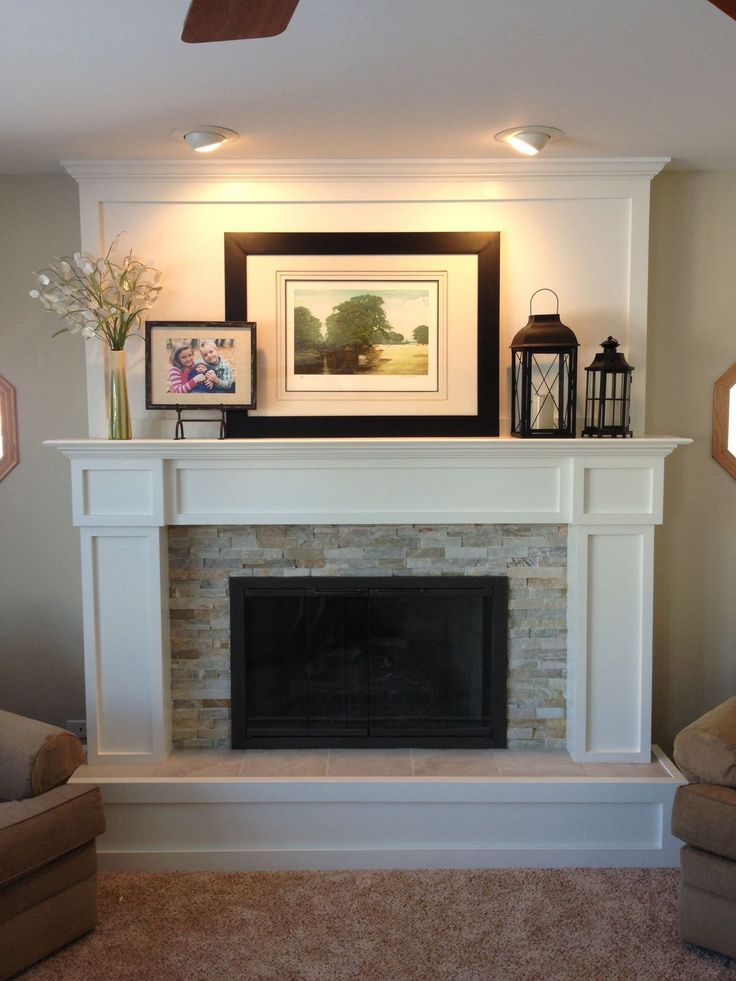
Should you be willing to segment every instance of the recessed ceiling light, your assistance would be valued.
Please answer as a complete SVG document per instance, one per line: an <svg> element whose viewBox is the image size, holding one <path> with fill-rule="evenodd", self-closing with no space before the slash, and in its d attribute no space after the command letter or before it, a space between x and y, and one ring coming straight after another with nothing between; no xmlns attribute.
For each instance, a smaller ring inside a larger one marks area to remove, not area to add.
<svg viewBox="0 0 736 981"><path fill-rule="evenodd" d="M199 125L186 130L175 130L173 135L177 138L183 138L189 147L200 153L206 153L214 151L224 144L239 139L239 134L234 130L218 126L204 125Z"/></svg>
<svg viewBox="0 0 736 981"><path fill-rule="evenodd" d="M507 143L519 152L529 156L535 155L541 151L551 139L562 135L562 131L554 127L543 125L527 125L504 130L495 135L495 140Z"/></svg>

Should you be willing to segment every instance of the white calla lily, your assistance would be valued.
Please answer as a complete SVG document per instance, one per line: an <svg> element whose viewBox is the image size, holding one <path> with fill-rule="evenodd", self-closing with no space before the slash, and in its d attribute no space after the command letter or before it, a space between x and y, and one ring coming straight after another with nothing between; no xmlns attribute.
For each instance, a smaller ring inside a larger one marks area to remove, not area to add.
<svg viewBox="0 0 736 981"><path fill-rule="evenodd" d="M36 274L38 287L29 291L30 297L39 301L44 309L57 315L67 325L60 330L81 333L86 339L97 337L114 350L122 350L129 334L139 332L142 314L155 302L161 289L159 285L160 271L145 265L130 252L118 264L111 257L118 241L117 237L103 257L96 257L88 253L75 252L72 256L59 258L56 265L51 265Z"/></svg>

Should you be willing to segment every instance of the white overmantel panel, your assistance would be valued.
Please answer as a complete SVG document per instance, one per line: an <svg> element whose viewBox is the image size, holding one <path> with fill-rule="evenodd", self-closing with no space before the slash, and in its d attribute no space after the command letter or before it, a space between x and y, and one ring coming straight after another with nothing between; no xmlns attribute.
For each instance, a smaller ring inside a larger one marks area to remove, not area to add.
<svg viewBox="0 0 736 981"><path fill-rule="evenodd" d="M517 440L508 438L426 439L143 440L117 441L86 439L48 441L72 461L74 522L82 533L86 683L88 704L90 762L161 760L170 748L167 543L166 524L228 524L565 523L568 527L568 745L578 761L646 762L650 755L653 526L662 521L663 459L688 439L648 438L625 440Z"/></svg>
<svg viewBox="0 0 736 981"><path fill-rule="evenodd" d="M162 292L151 314L155 320L220 320L224 317L223 232L281 232L498 231L501 236L500 361L499 379L501 434L508 432L509 343L526 321L530 294L545 286L559 293L562 320L573 328L580 342L580 366L589 364L605 336L613 334L636 369L632 391L632 421L635 433L644 432L650 181L668 163L666 158L345 160L197 160L182 161L76 161L64 165L79 184L82 248L101 255L115 235L125 230L124 246L163 271ZM159 436L172 431L171 412L145 410L143 344L126 348L133 431L140 436ZM87 380L90 435L105 434L103 348L87 345Z"/></svg>

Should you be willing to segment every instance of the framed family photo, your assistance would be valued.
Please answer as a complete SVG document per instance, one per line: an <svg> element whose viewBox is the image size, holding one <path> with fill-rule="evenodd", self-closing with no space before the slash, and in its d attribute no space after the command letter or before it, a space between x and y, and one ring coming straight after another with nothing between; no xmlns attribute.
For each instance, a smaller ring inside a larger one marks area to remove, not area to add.
<svg viewBox="0 0 736 981"><path fill-rule="evenodd" d="M146 409L161 409L179 407L252 409L256 403L256 323L243 321L147 321L145 327Z"/></svg>
<svg viewBox="0 0 736 981"><path fill-rule="evenodd" d="M258 322L258 411L228 413L227 435L235 437L413 436L498 435L498 359L499 233L225 233L226 316Z"/></svg>

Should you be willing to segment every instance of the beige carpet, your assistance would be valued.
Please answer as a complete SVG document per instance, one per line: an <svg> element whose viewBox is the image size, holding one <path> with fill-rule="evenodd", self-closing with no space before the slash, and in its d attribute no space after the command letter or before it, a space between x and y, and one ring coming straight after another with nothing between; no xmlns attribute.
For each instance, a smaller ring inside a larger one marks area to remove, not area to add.
<svg viewBox="0 0 736 981"><path fill-rule="evenodd" d="M115 981L270 979L281 981L444 981L536 981L562 979L689 981L696 979L736 979L736 962L681 944L677 934L676 870L606 870L531 870L233 873L101 873L99 929L23 974L23 980Z"/></svg>

